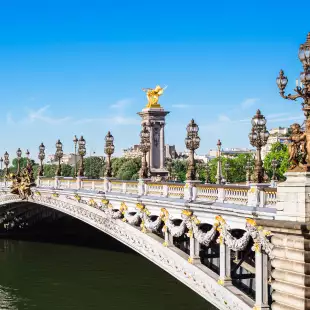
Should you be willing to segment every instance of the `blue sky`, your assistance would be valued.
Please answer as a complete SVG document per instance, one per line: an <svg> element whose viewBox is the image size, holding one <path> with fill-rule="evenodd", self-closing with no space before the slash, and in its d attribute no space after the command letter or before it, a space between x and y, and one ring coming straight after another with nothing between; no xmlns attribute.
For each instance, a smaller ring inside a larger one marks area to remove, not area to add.
<svg viewBox="0 0 310 310"><path fill-rule="evenodd" d="M193 117L200 126L201 146L197 153L204 154L215 147L218 138L222 139L223 147L249 147L248 134L250 127L249 120L259 107L267 117L268 127L285 126L302 119L300 105L280 98L275 79L282 67L290 80L287 88L291 91L302 68L297 56L299 44L304 42L310 28L309 20L301 14L310 10L310 2L303 2L302 7L290 1L95 1L31 1L0 1L0 122L1 142L0 153L7 151L12 155L19 146L24 150L29 149L33 157L37 155L39 143L44 142L48 154L54 153L56 140L60 138L64 145L64 152L73 152L72 136L83 134L87 142L87 149L103 155L104 137L109 129L114 136L117 154L121 154L122 149L139 142L139 118L137 114L146 104L145 94L141 89L145 87L154 87L158 84L169 86L159 101L165 109L172 112L167 116L166 143L175 144L178 150L183 150L187 124Z"/></svg>

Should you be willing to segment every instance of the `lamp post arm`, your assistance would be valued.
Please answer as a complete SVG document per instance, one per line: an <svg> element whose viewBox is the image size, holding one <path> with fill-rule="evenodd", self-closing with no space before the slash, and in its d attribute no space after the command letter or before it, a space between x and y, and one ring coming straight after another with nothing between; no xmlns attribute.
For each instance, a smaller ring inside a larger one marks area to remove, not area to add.
<svg viewBox="0 0 310 310"><path fill-rule="evenodd" d="M293 95L291 94L285 95L285 91L284 90L280 90L280 94L282 98L291 100L296 101L296 99L300 98L304 98L304 100L307 96L306 93L304 93L303 89L301 87L297 86L294 90L297 94Z"/></svg>

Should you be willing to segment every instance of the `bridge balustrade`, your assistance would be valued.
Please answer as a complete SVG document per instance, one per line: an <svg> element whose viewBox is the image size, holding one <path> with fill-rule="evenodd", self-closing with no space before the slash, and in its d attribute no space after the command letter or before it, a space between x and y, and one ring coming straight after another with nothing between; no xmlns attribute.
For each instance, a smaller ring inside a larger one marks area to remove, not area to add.
<svg viewBox="0 0 310 310"><path fill-rule="evenodd" d="M102 179L91 180L84 178L48 178L42 177L37 180L37 185L42 187L66 189L73 189L77 190L81 189L93 191L99 191L146 196L180 199L188 199L188 194L186 197L186 192L188 189L187 184L183 183L155 182L145 182L110 179L112 180ZM193 186L189 200L200 202L214 202L228 204L255 206L272 208L276 208L277 196L277 189L265 184L263 187L257 187L258 195L255 202L251 196L256 195L253 190L253 186L235 185L197 184ZM6 187L9 182L1 182L1 187Z"/></svg>

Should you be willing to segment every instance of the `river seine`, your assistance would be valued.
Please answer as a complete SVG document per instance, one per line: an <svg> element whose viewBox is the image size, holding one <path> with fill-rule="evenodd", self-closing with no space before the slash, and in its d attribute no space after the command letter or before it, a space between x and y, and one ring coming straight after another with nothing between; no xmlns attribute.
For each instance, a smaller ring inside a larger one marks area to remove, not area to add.
<svg viewBox="0 0 310 310"><path fill-rule="evenodd" d="M94 309L117 310L125 309L162 310L168 309L189 310L212 310L216 309L202 298L168 274L144 258L106 235L75 220L64 218L57 224L45 224L27 232L3 236L0 240L0 310L24 310L28 309L49 310L62 309L83 310ZM62 227L72 227L68 231Z"/></svg>

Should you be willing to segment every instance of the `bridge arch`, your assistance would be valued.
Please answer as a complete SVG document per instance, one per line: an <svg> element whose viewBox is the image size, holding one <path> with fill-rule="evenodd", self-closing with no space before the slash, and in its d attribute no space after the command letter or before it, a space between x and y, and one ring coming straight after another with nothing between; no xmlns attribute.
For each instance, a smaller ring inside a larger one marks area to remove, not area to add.
<svg viewBox="0 0 310 310"><path fill-rule="evenodd" d="M79 202L60 197L56 198L49 196L39 194L35 194L29 202L51 208L66 214L82 221L87 224L96 228L124 244L149 260L170 274L220 309L249 309L249 305L240 302L239 298L230 292L224 287L218 285L216 277L212 277L209 272L206 272L207 267L198 267L187 262L188 256L184 252L178 249L163 246L162 242L162 238L154 234L143 233L139 229L124 222L120 219L109 218L100 210ZM22 201L17 196L8 194L0 196L0 205L14 203Z"/></svg>

